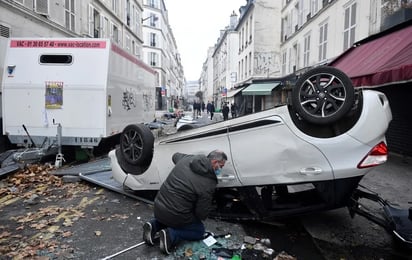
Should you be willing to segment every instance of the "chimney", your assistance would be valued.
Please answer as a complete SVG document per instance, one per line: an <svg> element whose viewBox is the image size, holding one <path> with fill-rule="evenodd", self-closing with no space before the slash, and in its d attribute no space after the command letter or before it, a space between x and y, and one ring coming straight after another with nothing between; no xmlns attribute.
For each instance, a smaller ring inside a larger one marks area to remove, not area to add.
<svg viewBox="0 0 412 260"><path fill-rule="evenodd" d="M238 21L238 17L236 13L233 11L230 17L230 29L234 29L236 26Z"/></svg>

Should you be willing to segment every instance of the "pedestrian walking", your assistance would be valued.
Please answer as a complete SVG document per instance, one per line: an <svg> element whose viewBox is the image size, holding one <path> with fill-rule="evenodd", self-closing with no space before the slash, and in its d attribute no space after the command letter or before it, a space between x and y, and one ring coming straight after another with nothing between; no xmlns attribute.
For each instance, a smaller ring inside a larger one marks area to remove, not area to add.
<svg viewBox="0 0 412 260"><path fill-rule="evenodd" d="M224 120L228 120L229 111L229 107L228 107L227 103L224 103L222 110L223 118Z"/></svg>
<svg viewBox="0 0 412 260"><path fill-rule="evenodd" d="M211 102L210 111L210 119L213 120L214 112L215 110L214 101Z"/></svg>
<svg viewBox="0 0 412 260"><path fill-rule="evenodd" d="M223 151L215 150L206 155L189 155L181 153L175 153L172 157L175 166L161 187L154 201L154 218L143 225L143 239L149 245L154 245L154 238L159 232L160 242L160 248L163 253L170 254L175 246L182 240L187 240L194 241L203 239L205 234L205 228L202 220L206 219L212 208L212 202L217 183L217 177L227 161L227 156Z"/></svg>
<svg viewBox="0 0 412 260"><path fill-rule="evenodd" d="M209 100L206 107L207 111L208 116L211 110L211 104Z"/></svg>
<svg viewBox="0 0 412 260"><path fill-rule="evenodd" d="M230 109L232 117L233 118L235 118L237 115L237 107L234 101L231 105Z"/></svg>

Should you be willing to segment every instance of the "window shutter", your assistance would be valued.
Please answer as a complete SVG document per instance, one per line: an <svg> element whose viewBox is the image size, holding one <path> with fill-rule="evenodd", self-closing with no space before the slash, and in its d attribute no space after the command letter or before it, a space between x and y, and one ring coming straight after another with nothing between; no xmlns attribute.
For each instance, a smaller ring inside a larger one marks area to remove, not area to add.
<svg viewBox="0 0 412 260"><path fill-rule="evenodd" d="M89 36L93 37L94 33L94 23L93 14L94 10L92 6L90 5L89 4L88 15L88 32Z"/></svg>
<svg viewBox="0 0 412 260"><path fill-rule="evenodd" d="M104 16L102 15L100 15L100 29L99 27L100 34L100 38L106 38L105 25L104 20Z"/></svg>
<svg viewBox="0 0 412 260"><path fill-rule="evenodd" d="M35 3L35 12L44 15L49 15L49 0L36 0Z"/></svg>

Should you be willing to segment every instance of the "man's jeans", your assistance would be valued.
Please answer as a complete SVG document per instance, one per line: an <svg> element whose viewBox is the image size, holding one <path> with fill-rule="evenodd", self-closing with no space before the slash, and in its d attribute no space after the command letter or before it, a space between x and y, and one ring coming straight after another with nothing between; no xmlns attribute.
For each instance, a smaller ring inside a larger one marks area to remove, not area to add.
<svg viewBox="0 0 412 260"><path fill-rule="evenodd" d="M156 233L165 228L169 228L168 229L172 243L172 245L176 245L178 243L183 240L187 240L192 241L201 240L204 238L205 230L204 224L200 221L181 227L177 228L168 227L161 223L155 219L152 219L150 222L152 226L154 232Z"/></svg>

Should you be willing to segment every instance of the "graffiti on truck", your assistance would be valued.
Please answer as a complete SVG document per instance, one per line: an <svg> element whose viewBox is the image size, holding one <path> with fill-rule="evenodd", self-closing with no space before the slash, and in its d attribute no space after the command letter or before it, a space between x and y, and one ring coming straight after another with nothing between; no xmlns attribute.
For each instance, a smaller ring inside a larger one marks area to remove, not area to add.
<svg viewBox="0 0 412 260"><path fill-rule="evenodd" d="M122 105L124 109L128 111L129 110L136 107L135 98L135 93L131 90L125 89L127 90L123 92L123 96Z"/></svg>

